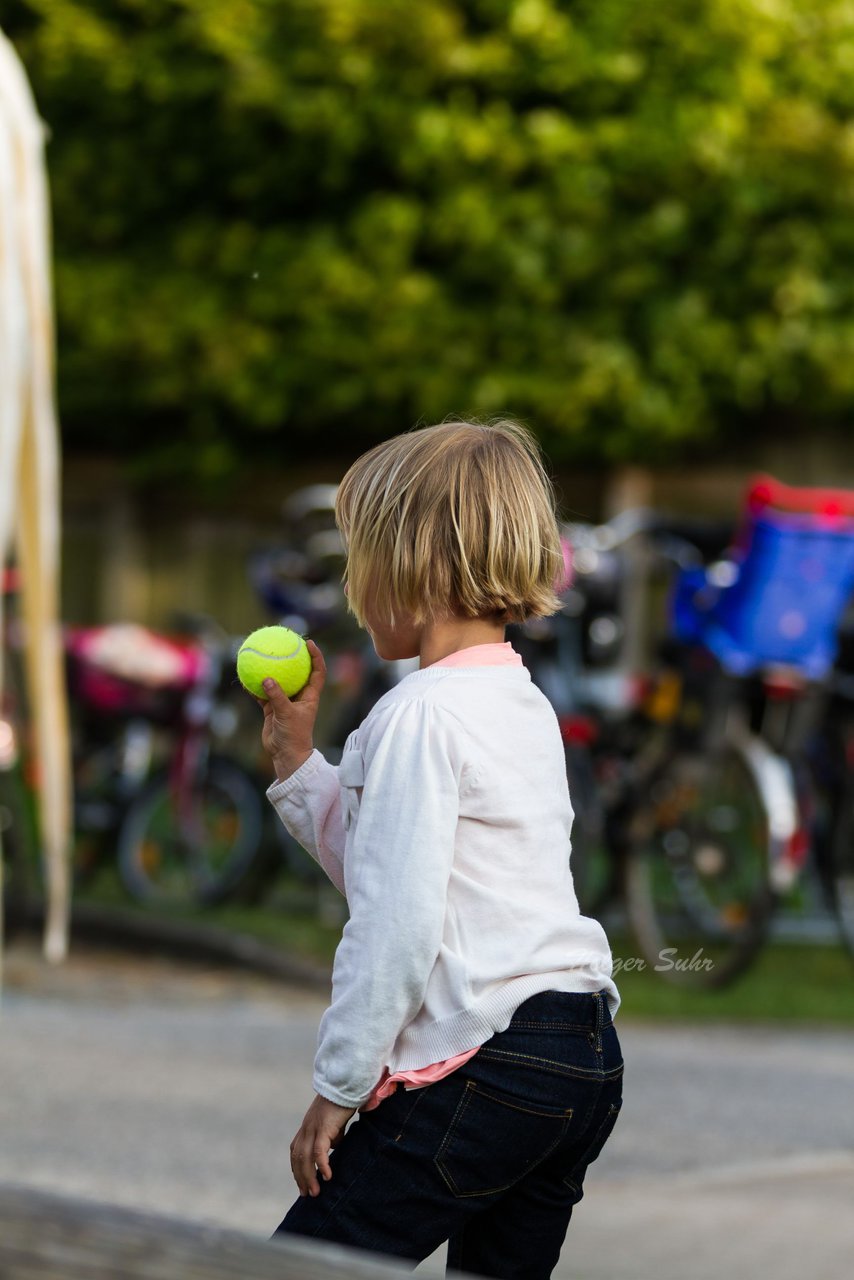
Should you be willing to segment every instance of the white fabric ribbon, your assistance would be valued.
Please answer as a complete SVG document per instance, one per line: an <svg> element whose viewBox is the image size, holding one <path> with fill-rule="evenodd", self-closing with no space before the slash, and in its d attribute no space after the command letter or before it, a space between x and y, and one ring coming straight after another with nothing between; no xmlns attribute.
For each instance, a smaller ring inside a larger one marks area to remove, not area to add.
<svg viewBox="0 0 854 1280"><path fill-rule="evenodd" d="M351 826L358 816L361 794L364 783L364 762L361 752L355 748L345 751L338 768L338 778L341 789L342 803L342 824L347 832Z"/></svg>

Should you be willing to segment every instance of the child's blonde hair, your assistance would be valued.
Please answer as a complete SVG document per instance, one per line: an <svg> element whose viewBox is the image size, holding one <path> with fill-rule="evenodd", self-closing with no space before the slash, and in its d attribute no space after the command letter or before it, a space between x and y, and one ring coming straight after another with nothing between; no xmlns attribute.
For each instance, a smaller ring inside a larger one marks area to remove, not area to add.
<svg viewBox="0 0 854 1280"><path fill-rule="evenodd" d="M363 625L366 606L393 623L398 610L406 611L417 625L450 615L514 622L554 613L560 606L553 588L563 564L551 485L534 437L512 420L490 423L451 421L401 434L371 449L353 464L339 485L335 516L348 548L346 577L350 609Z"/></svg>

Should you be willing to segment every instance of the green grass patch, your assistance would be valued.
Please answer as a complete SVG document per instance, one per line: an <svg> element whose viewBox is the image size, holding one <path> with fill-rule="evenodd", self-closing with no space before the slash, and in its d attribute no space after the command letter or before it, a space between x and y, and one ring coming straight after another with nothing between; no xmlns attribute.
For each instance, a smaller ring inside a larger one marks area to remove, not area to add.
<svg viewBox="0 0 854 1280"><path fill-rule="evenodd" d="M766 946L750 969L726 989L710 991L690 990L670 985L649 967L642 971L625 969L616 976L622 1000L621 1016L644 1019L734 1020L786 1022L816 1022L854 1025L854 961L842 946L775 941ZM150 915L158 913L171 920L181 919L248 935L313 963L330 964L342 929L341 901L335 890L325 889L323 895L280 875L266 899L256 904L232 902L209 908L146 908L129 900L112 868L107 868L77 898L82 902L89 901ZM638 954L632 937L611 933L613 955L624 963Z"/></svg>
<svg viewBox="0 0 854 1280"><path fill-rule="evenodd" d="M300 885L283 875L277 880L274 893L261 903L248 903L237 900L207 907L170 905L146 906L128 897L114 868L106 867L91 881L75 892L75 902L108 907L146 917L156 917L171 921L183 921L250 936L264 943L318 964L331 964L343 925L342 902L339 894L332 888L317 889Z"/></svg>
<svg viewBox="0 0 854 1280"><path fill-rule="evenodd" d="M622 972L616 977L622 1000L621 1016L642 1018L806 1022L833 1022L854 1025L854 960L842 946L776 942L766 946L748 971L723 990L699 991L672 986L652 970ZM628 958L637 952L631 939L617 938L612 941L614 956Z"/></svg>
<svg viewBox="0 0 854 1280"><path fill-rule="evenodd" d="M195 914L198 921L250 935L298 956L319 963L331 963L341 934L342 924L323 921L313 909L282 906L275 910L253 907L225 905Z"/></svg>

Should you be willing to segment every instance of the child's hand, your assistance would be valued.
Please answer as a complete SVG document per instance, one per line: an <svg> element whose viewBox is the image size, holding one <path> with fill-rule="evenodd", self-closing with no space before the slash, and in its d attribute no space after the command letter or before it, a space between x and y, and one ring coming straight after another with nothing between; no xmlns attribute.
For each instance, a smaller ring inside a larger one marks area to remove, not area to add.
<svg viewBox="0 0 854 1280"><path fill-rule="evenodd" d="M296 771L309 757L313 749L313 729L318 710L319 700L326 676L326 666L320 650L312 640L307 640L307 645L312 661L312 670L307 685L292 698L288 697L273 679L263 682L268 701L258 700L264 712L262 740L265 749L272 758L278 779L282 781Z"/></svg>
<svg viewBox="0 0 854 1280"><path fill-rule="evenodd" d="M316 1094L298 1132L291 1143L290 1150L292 1171L301 1196L317 1196L320 1192L318 1174L327 1182L332 1176L328 1153L341 1142L347 1124L356 1109L340 1106Z"/></svg>

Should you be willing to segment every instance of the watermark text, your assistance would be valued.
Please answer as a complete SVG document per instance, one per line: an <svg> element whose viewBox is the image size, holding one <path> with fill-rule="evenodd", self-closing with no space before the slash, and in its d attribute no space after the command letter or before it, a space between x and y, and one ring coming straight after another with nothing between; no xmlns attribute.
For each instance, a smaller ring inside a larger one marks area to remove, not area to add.
<svg viewBox="0 0 854 1280"><path fill-rule="evenodd" d="M704 955L702 948L697 949L691 956L680 955L676 948L666 948L661 950L655 963L651 965L647 959L638 956L614 957L612 973L616 977L619 973L640 972L650 969L655 973L674 972L711 972L716 965L710 957Z"/></svg>

